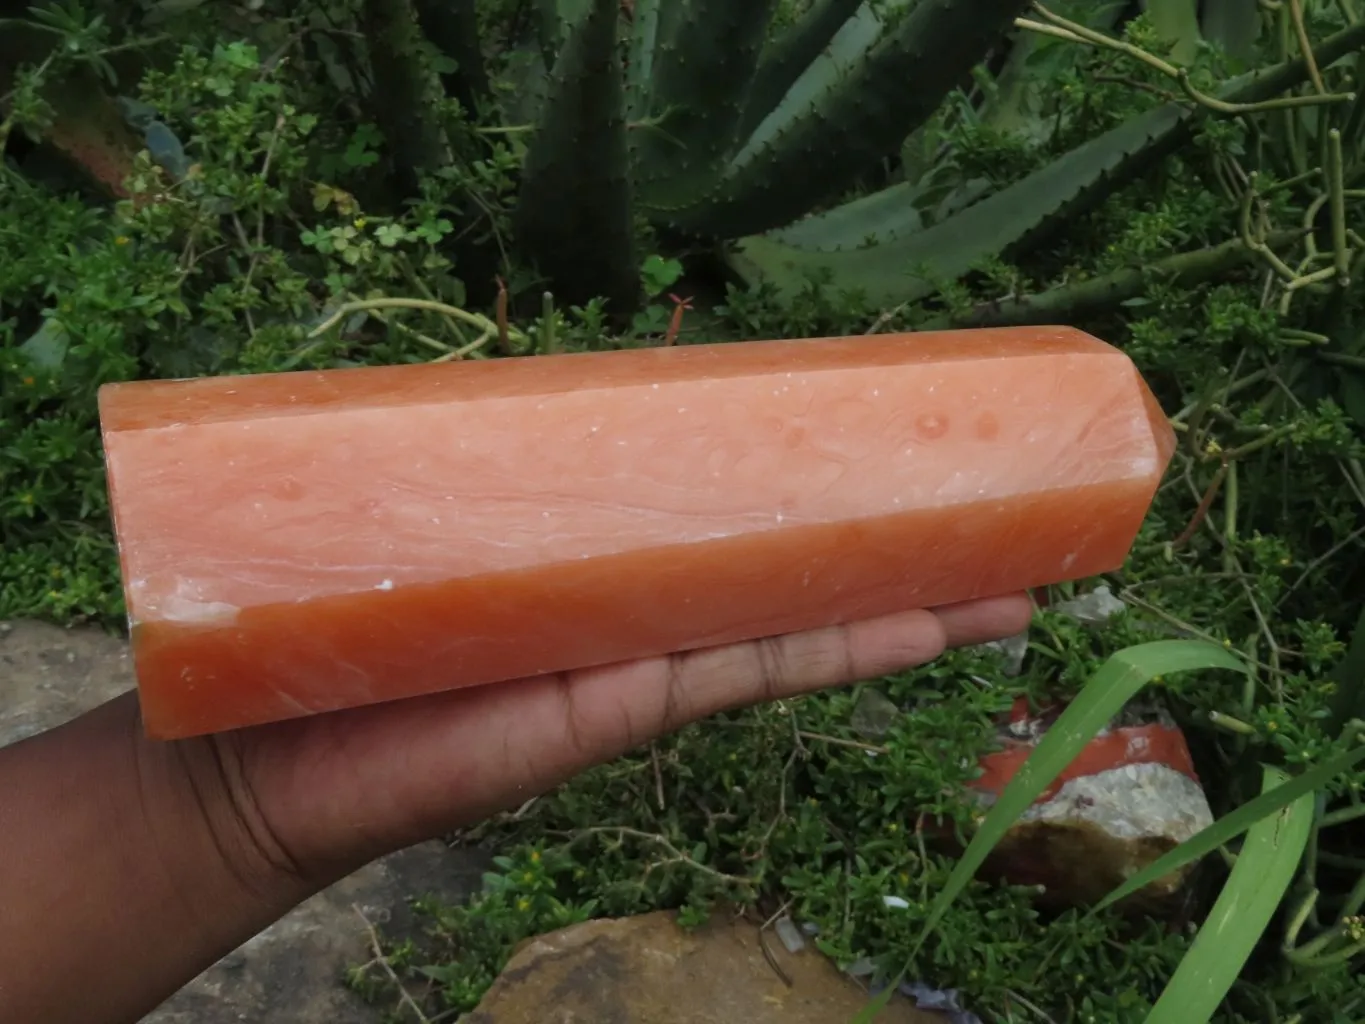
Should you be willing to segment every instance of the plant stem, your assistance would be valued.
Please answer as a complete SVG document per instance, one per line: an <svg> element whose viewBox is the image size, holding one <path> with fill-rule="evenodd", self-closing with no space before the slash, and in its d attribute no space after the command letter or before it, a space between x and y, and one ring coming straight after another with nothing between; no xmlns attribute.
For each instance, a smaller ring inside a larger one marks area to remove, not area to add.
<svg viewBox="0 0 1365 1024"><path fill-rule="evenodd" d="M311 339L321 336L342 320L353 313L381 309L406 309L436 312L484 330L497 331L497 325L484 317L438 301L404 298L377 298L350 302L339 307L322 323L313 329L307 336ZM509 335L520 341L525 337L520 332L509 327Z"/></svg>
<svg viewBox="0 0 1365 1024"><path fill-rule="evenodd" d="M1185 94L1198 105L1222 114L1244 114L1314 105L1352 102L1356 98L1353 93L1333 94L1321 93L1310 96L1284 96L1247 102L1232 101L1209 95L1197 89L1191 81L1187 69L1173 65L1130 43L1104 35L1053 13L1040 3L1035 2L1030 7L1052 27L1023 18L1015 19L1017 27L1114 50L1136 59L1177 82ZM1311 77L1318 77L1318 71L1311 49L1306 52L1306 69Z"/></svg>
<svg viewBox="0 0 1365 1024"><path fill-rule="evenodd" d="M1258 253L1237 238L1216 246L1168 257L1146 267L1127 268L1093 279L1010 300L984 302L961 313L932 318L917 329L928 330L965 327L1041 324L1063 317L1074 319L1109 307L1141 293L1150 275L1188 285L1217 276L1252 260ZM1276 231L1265 244L1282 245L1301 237L1302 231Z"/></svg>
<svg viewBox="0 0 1365 1024"><path fill-rule="evenodd" d="M1320 823L1323 828L1331 827L1358 819L1365 818L1365 804L1349 807L1323 815Z"/></svg>

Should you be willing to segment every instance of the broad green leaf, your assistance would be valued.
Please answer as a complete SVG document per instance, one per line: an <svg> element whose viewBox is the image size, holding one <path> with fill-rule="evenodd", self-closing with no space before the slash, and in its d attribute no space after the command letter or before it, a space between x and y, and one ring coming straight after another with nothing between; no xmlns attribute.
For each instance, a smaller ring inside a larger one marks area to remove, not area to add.
<svg viewBox="0 0 1365 1024"><path fill-rule="evenodd" d="M1310 791L1288 801L1280 791L1288 785L1288 775L1269 765L1264 770L1262 797L1276 797L1285 801L1280 810L1253 825L1220 896L1198 932L1189 949L1146 1020L1146 1024L1208 1024L1236 980L1278 908L1300 862L1310 836L1314 813L1314 794Z"/></svg>
<svg viewBox="0 0 1365 1024"><path fill-rule="evenodd" d="M1127 648L1112 655L1058 718L1008 784L986 816L932 906L915 947L915 953L928 938L949 907L973 879L982 864L1018 818L1076 758L1086 746L1151 679L1179 672L1206 669L1246 670L1243 662L1223 647L1201 641L1171 640L1156 641ZM855 1019L854 1024L870 1024L890 999L901 978L897 978L886 991L870 1002Z"/></svg>
<svg viewBox="0 0 1365 1024"><path fill-rule="evenodd" d="M1150 882L1206 855L1265 819L1282 811L1285 806L1305 794L1311 794L1365 759L1365 745L1297 775L1272 791L1264 792L1213 823L1132 876L1092 908L1091 913L1097 913L1136 892Z"/></svg>

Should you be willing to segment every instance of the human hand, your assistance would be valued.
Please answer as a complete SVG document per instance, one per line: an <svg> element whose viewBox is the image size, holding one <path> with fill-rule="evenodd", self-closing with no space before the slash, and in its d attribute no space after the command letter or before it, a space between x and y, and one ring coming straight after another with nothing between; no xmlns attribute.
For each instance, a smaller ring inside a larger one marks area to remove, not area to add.
<svg viewBox="0 0 1365 1024"><path fill-rule="evenodd" d="M130 692L66 724L0 750L0 876L6 881L6 913L0 916L0 1018L66 1024L133 1024L205 968L326 885L384 854L524 803L584 770L718 711L872 678L933 660L945 649L1005 637L1025 628L1032 608L1023 595L879 618L834 628L566 674L471 688L179 741L151 742L141 730L136 692Z"/></svg>
<svg viewBox="0 0 1365 1024"><path fill-rule="evenodd" d="M1030 604L1021 594L924 611L913 611L839 627L600 668L465 689L283 722L174 744L198 791L232 810L216 827L240 829L228 847L251 852L259 869L283 871L320 886L383 854L517 806L582 771L713 713L876 677L933 660L947 648L984 642L1017 633L1029 622Z"/></svg>

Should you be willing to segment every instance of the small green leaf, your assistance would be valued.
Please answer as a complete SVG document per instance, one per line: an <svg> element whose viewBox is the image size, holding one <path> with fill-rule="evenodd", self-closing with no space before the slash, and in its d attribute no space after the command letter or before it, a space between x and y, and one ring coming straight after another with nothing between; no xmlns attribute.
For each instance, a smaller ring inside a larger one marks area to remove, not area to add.
<svg viewBox="0 0 1365 1024"><path fill-rule="evenodd" d="M652 297L662 293L675 284L682 274L683 268L680 261L653 254L646 258L641 269L641 278L647 294Z"/></svg>

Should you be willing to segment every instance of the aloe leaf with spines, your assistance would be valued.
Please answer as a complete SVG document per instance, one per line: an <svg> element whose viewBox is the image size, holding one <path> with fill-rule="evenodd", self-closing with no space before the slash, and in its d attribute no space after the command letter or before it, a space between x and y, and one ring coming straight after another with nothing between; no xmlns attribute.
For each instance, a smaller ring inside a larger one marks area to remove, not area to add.
<svg viewBox="0 0 1365 1024"><path fill-rule="evenodd" d="M739 128L746 96L756 70L776 0L670 0L660 8L650 66L649 97L645 117L661 130L637 129L631 133L637 191L642 205L663 209L684 206L704 197L741 141Z"/></svg>
<svg viewBox="0 0 1365 1024"><path fill-rule="evenodd" d="M1068 209L1091 202L1095 192L1108 192L1110 178L1125 171L1127 162L1151 159L1153 141L1163 138L1179 121L1182 112L1173 106L1161 106L1123 124L1073 150L1012 185L923 230L912 229L920 213L910 204L884 218L877 234L890 240L875 245L826 251L784 243L764 234L744 239L731 257L732 266L751 283L762 281L772 284L780 294L797 295L815 281L827 280L833 287L858 292L868 303L889 304L917 301L935 293L938 279L953 279L1020 243L1052 219L1066 217ZM837 208L823 218L843 242L850 240L843 222L848 214ZM807 225L806 240L818 244L818 234Z"/></svg>
<svg viewBox="0 0 1365 1024"><path fill-rule="evenodd" d="M479 37L476 0L413 0L418 20L429 41L454 64L453 68L442 71L440 78L447 95L457 100L472 117L488 98L490 85Z"/></svg>
<svg viewBox="0 0 1365 1024"><path fill-rule="evenodd" d="M797 108L795 87L728 164L714 188L698 201L672 210L670 218L677 226L703 234L736 237L784 225L856 183L859 177L935 112L946 97L1004 34L1027 5L1019 0L921 0L908 9L895 11L879 41L843 75L826 77L812 99Z"/></svg>
<svg viewBox="0 0 1365 1024"><path fill-rule="evenodd" d="M888 305L919 301L935 293L939 281L955 279L989 259L1042 244L1187 143L1205 109L1181 103L1167 103L1152 109L1071 150L1031 174L950 217L918 231L919 208L896 202L897 193L913 191L898 185L855 201L859 208L849 212L838 207L790 226L741 239L729 257L732 268L750 284L768 283L781 295L794 296L817 282L859 295L870 303ZM1257 103L1308 80L1308 67L1301 58L1234 78L1219 90L1216 98L1231 103ZM1355 25L1328 38L1314 51L1323 68L1365 46L1365 25ZM848 229L859 221L849 213L876 209L884 215L872 234L875 244L860 243Z"/></svg>
<svg viewBox="0 0 1365 1024"><path fill-rule="evenodd" d="M443 132L434 115L427 80L418 57L423 36L410 0L364 0L361 9L361 26L367 40L373 81L370 100L375 121L383 127L393 158L393 176L402 195L418 195L421 177L439 169L446 161Z"/></svg>
<svg viewBox="0 0 1365 1024"><path fill-rule="evenodd" d="M623 84L617 49L618 0L591 0L591 7L570 29L551 73L552 87L527 150L512 229L520 252L552 284L556 296L565 303L582 304L604 296L612 313L624 315L635 309L640 296L634 248L632 194Z"/></svg>
<svg viewBox="0 0 1365 1024"><path fill-rule="evenodd" d="M864 0L815 0L800 18L771 43L763 53L748 92L740 125L740 134L748 136L765 117L775 109L792 86L829 45L836 34L849 20L862 4Z"/></svg>
<svg viewBox="0 0 1365 1024"><path fill-rule="evenodd" d="M536 0L536 14L538 21L538 33L542 54L546 68L551 70L564 44L571 28L590 12L593 0Z"/></svg>
<svg viewBox="0 0 1365 1024"><path fill-rule="evenodd" d="M636 0L633 16L633 29L630 40L627 62L627 100L629 121L638 128L647 116L651 99L651 78L653 70L653 62L662 10L665 0Z"/></svg>

